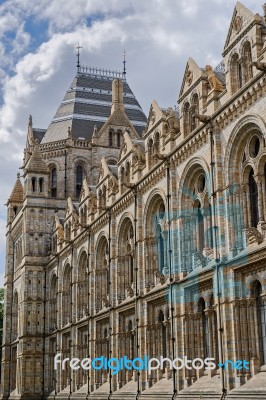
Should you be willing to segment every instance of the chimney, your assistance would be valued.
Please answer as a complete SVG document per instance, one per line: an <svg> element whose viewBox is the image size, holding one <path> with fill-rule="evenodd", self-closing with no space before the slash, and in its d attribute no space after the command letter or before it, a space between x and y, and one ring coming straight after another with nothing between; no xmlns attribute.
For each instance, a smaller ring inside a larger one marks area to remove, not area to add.
<svg viewBox="0 0 266 400"><path fill-rule="evenodd" d="M114 79L112 85L112 106L111 113L112 113L117 110L124 110L123 95L123 81L119 79Z"/></svg>

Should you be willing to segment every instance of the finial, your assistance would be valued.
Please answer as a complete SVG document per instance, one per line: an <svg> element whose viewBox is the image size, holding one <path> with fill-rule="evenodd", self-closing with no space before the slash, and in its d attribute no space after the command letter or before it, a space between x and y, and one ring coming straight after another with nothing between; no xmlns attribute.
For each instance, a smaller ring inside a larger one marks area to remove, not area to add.
<svg viewBox="0 0 266 400"><path fill-rule="evenodd" d="M29 125L32 126L32 115L29 115Z"/></svg>
<svg viewBox="0 0 266 400"><path fill-rule="evenodd" d="M17 180L20 180L20 173L18 171L17 176Z"/></svg>
<svg viewBox="0 0 266 400"><path fill-rule="evenodd" d="M124 58L123 65L124 65L123 72L123 78L126 79L126 53L124 49L124 55L123 53Z"/></svg>
<svg viewBox="0 0 266 400"><path fill-rule="evenodd" d="M80 49L84 48L78 44L80 43L78 43L76 47L77 52L76 56L77 54L77 69L79 73L80 71Z"/></svg>
<svg viewBox="0 0 266 400"><path fill-rule="evenodd" d="M68 127L68 137L71 138L71 129L72 128Z"/></svg>

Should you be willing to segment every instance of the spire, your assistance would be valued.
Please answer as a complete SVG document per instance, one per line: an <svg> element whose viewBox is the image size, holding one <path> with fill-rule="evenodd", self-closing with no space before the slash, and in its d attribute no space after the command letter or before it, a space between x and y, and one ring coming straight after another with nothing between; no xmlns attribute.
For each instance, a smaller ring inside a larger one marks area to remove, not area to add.
<svg viewBox="0 0 266 400"><path fill-rule="evenodd" d="M78 44L80 43L78 43L77 47L76 45L77 53L77 71L80 72L80 49L84 48Z"/></svg>
<svg viewBox="0 0 266 400"><path fill-rule="evenodd" d="M123 53L124 58L123 63L123 79L126 80L126 53L124 49L124 55Z"/></svg>
<svg viewBox="0 0 266 400"><path fill-rule="evenodd" d="M10 196L9 201L9 202L14 203L22 203L23 201L23 188L22 184L20 180L20 175L18 172L17 177L17 179Z"/></svg>

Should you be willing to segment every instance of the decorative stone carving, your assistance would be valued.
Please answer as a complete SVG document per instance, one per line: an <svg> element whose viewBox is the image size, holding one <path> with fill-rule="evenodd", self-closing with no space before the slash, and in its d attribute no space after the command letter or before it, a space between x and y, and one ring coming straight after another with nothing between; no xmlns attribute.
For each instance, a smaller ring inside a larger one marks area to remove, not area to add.
<svg viewBox="0 0 266 400"><path fill-rule="evenodd" d="M240 29L241 30L243 23L243 18L241 16L237 15L234 20L233 23L233 28L236 33L239 33Z"/></svg>
<svg viewBox="0 0 266 400"><path fill-rule="evenodd" d="M104 295L102 298L102 303L103 307L109 307L110 303L109 305L109 300L108 296Z"/></svg>
<svg viewBox="0 0 266 400"><path fill-rule="evenodd" d="M133 288L129 285L126 286L127 293L127 297L133 297L134 296L134 292Z"/></svg>
<svg viewBox="0 0 266 400"><path fill-rule="evenodd" d="M205 69L207 73L207 77L208 81L210 84L212 89L216 91L223 91L224 89L223 85L222 84L217 77L214 72L212 67L210 65L206 65Z"/></svg>
<svg viewBox="0 0 266 400"><path fill-rule="evenodd" d="M256 228L252 227L253 228L248 228L243 230L244 234L245 234L246 246L248 246L254 244L260 244L262 241L262 236L261 234Z"/></svg>
<svg viewBox="0 0 266 400"><path fill-rule="evenodd" d="M193 269L195 269L199 267L204 267L206 264L206 259L201 253L197 252L196 252L192 254L192 265Z"/></svg>
<svg viewBox="0 0 266 400"><path fill-rule="evenodd" d="M203 256L208 260L214 259L214 250L208 247L205 247L203 250Z"/></svg>
<svg viewBox="0 0 266 400"><path fill-rule="evenodd" d="M118 187L118 183L116 178L112 175L111 175L108 182L108 187L109 195L113 195L117 193L118 193L119 188Z"/></svg>
<svg viewBox="0 0 266 400"><path fill-rule="evenodd" d="M185 76L186 81L189 86L190 86L193 80L193 72L190 70L188 70Z"/></svg>

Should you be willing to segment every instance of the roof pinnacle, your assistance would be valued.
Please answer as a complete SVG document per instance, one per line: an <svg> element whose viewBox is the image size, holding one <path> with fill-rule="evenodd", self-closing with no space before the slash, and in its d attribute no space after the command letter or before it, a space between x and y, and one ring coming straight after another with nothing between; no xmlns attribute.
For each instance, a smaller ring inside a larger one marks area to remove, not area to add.
<svg viewBox="0 0 266 400"><path fill-rule="evenodd" d="M126 52L124 49L123 57L124 55L123 66L124 64L123 73L123 78L126 79Z"/></svg>
<svg viewBox="0 0 266 400"><path fill-rule="evenodd" d="M80 43L78 43L76 47L77 51L76 56L77 54L77 69L79 73L80 71L80 49L84 48L78 44Z"/></svg>

